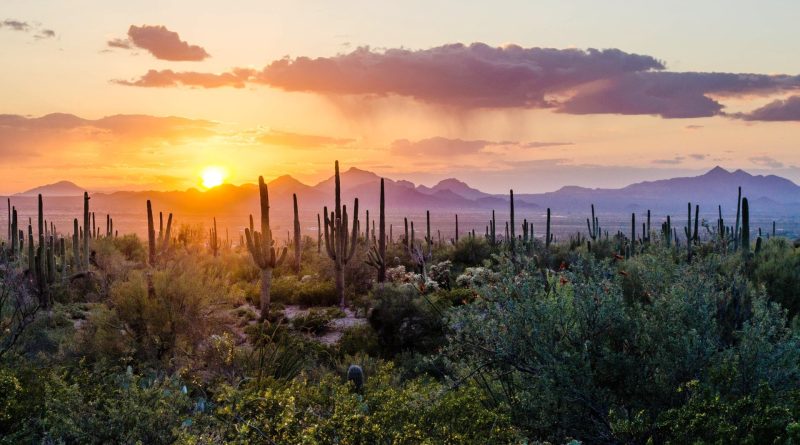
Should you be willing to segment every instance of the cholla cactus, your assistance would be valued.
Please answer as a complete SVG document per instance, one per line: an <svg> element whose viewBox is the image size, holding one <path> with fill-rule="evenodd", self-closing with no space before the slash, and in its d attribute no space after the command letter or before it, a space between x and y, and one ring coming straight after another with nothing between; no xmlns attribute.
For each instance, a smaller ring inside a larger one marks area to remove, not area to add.
<svg viewBox="0 0 800 445"><path fill-rule="evenodd" d="M464 287L475 288L480 287L498 282L500 278L500 274L489 269L481 267L475 267L471 268L466 268L463 273L456 278L456 285L459 287Z"/></svg>

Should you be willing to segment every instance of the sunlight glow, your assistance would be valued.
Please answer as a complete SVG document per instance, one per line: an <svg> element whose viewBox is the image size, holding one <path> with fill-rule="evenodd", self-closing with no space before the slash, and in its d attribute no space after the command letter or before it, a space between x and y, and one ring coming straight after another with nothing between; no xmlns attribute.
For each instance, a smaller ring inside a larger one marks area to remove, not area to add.
<svg viewBox="0 0 800 445"><path fill-rule="evenodd" d="M216 166L208 166L202 171L201 175L203 187L209 189L223 184L227 176L227 172L224 168Z"/></svg>

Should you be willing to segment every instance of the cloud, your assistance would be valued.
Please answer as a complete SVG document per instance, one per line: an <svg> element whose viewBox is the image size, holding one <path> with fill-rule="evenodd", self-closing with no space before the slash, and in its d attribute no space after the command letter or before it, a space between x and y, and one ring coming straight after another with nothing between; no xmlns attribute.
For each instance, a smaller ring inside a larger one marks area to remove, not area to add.
<svg viewBox="0 0 800 445"><path fill-rule="evenodd" d="M115 38L107 41L107 46L113 48L128 49L132 49L133 47L129 39Z"/></svg>
<svg viewBox="0 0 800 445"><path fill-rule="evenodd" d="M480 140L473 140L451 139L440 137L433 137L416 141L410 141L407 139L396 140L390 144L390 153L397 155L410 157L423 156L443 157L452 156L457 156L477 153L493 143L488 141Z"/></svg>
<svg viewBox="0 0 800 445"><path fill-rule="evenodd" d="M54 38L55 36L55 31L54 31L50 29L42 29L33 36L37 39L39 39Z"/></svg>
<svg viewBox="0 0 800 445"><path fill-rule="evenodd" d="M5 28L15 31L29 33L33 33L34 38L38 40L52 38L56 37L56 33L51 29L42 28L40 24L36 23L31 23L24 21L12 19L4 19L0 24L0 29Z"/></svg>
<svg viewBox="0 0 800 445"><path fill-rule="evenodd" d="M264 144L306 149L311 148L316 148L347 145L355 141L354 139L346 138L338 138L325 136L295 133L275 130L270 130L269 132L259 135L257 139L259 142Z"/></svg>
<svg viewBox="0 0 800 445"><path fill-rule="evenodd" d="M684 127L684 128L688 130L698 130L704 128L704 126L702 125L688 125Z"/></svg>
<svg viewBox="0 0 800 445"><path fill-rule="evenodd" d="M689 157L696 160L704 160L709 156L705 154L693 153L694 154L689 154Z"/></svg>
<svg viewBox="0 0 800 445"><path fill-rule="evenodd" d="M0 23L0 28L9 28L15 31L28 32L32 28L30 24L26 22L12 19L7 19Z"/></svg>
<svg viewBox="0 0 800 445"><path fill-rule="evenodd" d="M800 96L792 96L784 100L776 100L766 105L751 112L737 115L735 117L750 121L800 121Z"/></svg>
<svg viewBox="0 0 800 445"><path fill-rule="evenodd" d="M135 47L146 50L158 59L170 61L202 61L210 56L204 48L182 41L178 33L169 30L164 26L145 25L141 26L131 25L128 31L128 39L112 39L107 42L108 46L114 48L131 49Z"/></svg>
<svg viewBox="0 0 800 445"><path fill-rule="evenodd" d="M777 168L782 168L785 164L773 158L768 156L763 155L761 156L750 157L749 160L753 163L760 166L765 167L776 169Z"/></svg>
<svg viewBox="0 0 800 445"><path fill-rule="evenodd" d="M670 165L674 165L681 164L685 158L682 156L675 156L677 157L666 159L660 159L654 160L651 162L655 164Z"/></svg>
<svg viewBox="0 0 800 445"><path fill-rule="evenodd" d="M566 114L601 114L652 115L664 118L693 118L725 115L722 99L733 96L758 95L762 96L800 89L800 76L704 72L669 72L663 63L651 56L627 53L617 49L575 49L525 48L515 45L492 47L482 43L465 44L456 43L422 50L392 49L380 51L365 47L331 57L307 57L285 58L271 62L260 70L238 68L222 74L165 71L151 71L137 79L115 82L125 85L148 87L169 87L184 86L210 88L231 87L240 88L247 84L260 84L291 92L309 92L331 97L349 96L367 98L399 96L434 105L464 110L487 108L550 108Z"/></svg>
<svg viewBox="0 0 800 445"><path fill-rule="evenodd" d="M708 117L723 114L724 105L712 96L766 95L800 88L800 76L687 72L637 72L585 85L578 89L578 92L559 107L559 111L572 114L612 114L635 115L656 115L666 118L687 118Z"/></svg>
<svg viewBox="0 0 800 445"><path fill-rule="evenodd" d="M556 142L538 141L528 142L504 141L468 140L439 137L432 137L415 141L411 141L407 139L399 139L392 142L389 148L390 152L395 155L413 157L421 156L432 157L444 157L442 158L470 155L481 153L487 154L500 153L510 150L521 150L573 145L573 142Z"/></svg>
<svg viewBox="0 0 800 445"><path fill-rule="evenodd" d="M521 145L524 148L541 148L561 146L569 146L575 144L572 142L557 142L537 141L525 143Z"/></svg>
<svg viewBox="0 0 800 445"><path fill-rule="evenodd" d="M197 72L175 72L171 70L150 70L143 76L137 79L129 80L115 79L110 82L120 85L144 87L166 87L185 86L193 88L216 88L223 87L244 88L248 79L252 74L252 70L246 69L238 69L231 72L218 74Z"/></svg>
<svg viewBox="0 0 800 445"><path fill-rule="evenodd" d="M382 52L374 51L367 47L360 47L350 53L332 57L283 59L270 63L258 74L255 81L288 91L299 91L341 95L394 95L411 97L423 102L464 108L505 107L537 108L551 106L546 94L563 91L588 82L637 71L663 68L662 63L651 57L625 53L620 50L525 48L519 46L491 47L481 42L469 45L451 44L424 50L389 49Z"/></svg>
<svg viewBox="0 0 800 445"><path fill-rule="evenodd" d="M0 155L19 158L33 157L46 153L63 151L67 146L83 146L106 147L114 152L108 152L109 157L125 151L137 151L145 145L152 147L157 145L179 143L191 138L206 137L214 134L213 128L217 125L210 121L189 119L176 117L161 117L142 115L115 115L93 120L81 118L71 114L56 113L34 118L8 114L0 115Z"/></svg>

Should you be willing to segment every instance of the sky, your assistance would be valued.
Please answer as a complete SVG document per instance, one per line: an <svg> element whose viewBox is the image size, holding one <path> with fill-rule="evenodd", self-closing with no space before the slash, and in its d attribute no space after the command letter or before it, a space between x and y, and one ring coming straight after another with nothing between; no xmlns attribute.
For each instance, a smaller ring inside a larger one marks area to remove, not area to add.
<svg viewBox="0 0 800 445"><path fill-rule="evenodd" d="M793 1L673 1L669 2L593 1L272 1L100 1L0 0L0 194L17 192L43 184L69 179L90 190L173 190L201 186L202 171L213 165L226 171L226 182L238 184L289 174L309 184L330 176L334 160L389 177L430 185L453 176L488 192L543 192L566 186L617 187L640 181L699 174L717 165L762 174L776 174L800 183L800 27L800 3Z"/></svg>

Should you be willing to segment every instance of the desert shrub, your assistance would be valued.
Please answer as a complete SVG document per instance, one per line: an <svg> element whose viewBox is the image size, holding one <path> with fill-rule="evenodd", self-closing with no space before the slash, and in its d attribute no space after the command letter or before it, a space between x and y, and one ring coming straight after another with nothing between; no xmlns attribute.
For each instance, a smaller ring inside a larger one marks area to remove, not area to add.
<svg viewBox="0 0 800 445"><path fill-rule="evenodd" d="M129 261L140 263L146 262L147 253L144 246L136 234L129 234L118 237L112 239L114 247Z"/></svg>
<svg viewBox="0 0 800 445"><path fill-rule="evenodd" d="M312 308L305 313L292 319L292 324L294 328L303 332L310 333L316 335L322 334L328 330L330 322L335 318L340 318L345 315L337 308L327 308L323 309L317 308Z"/></svg>
<svg viewBox="0 0 800 445"><path fill-rule="evenodd" d="M294 300L295 293L300 284L296 277L290 276L283 276L273 279L270 291L270 298L271 302L274 302L286 304L291 304ZM254 305L259 306L260 304L259 299L255 299Z"/></svg>
<svg viewBox="0 0 800 445"><path fill-rule="evenodd" d="M470 303L476 298L476 291L470 288L454 288L456 289L446 290L442 289L434 293L433 297L438 301L446 302L446 306L457 306Z"/></svg>
<svg viewBox="0 0 800 445"><path fill-rule="evenodd" d="M371 356L376 356L380 354L380 344L378 336L374 329L368 324L358 325L349 328L344 331L342 336L338 343L339 353L345 355L353 355L361 353Z"/></svg>
<svg viewBox="0 0 800 445"><path fill-rule="evenodd" d="M788 310L790 318L800 313L800 249L795 248L784 238L773 238L766 242L761 251L754 260L752 274L755 282L764 285L770 299L779 303Z"/></svg>
<svg viewBox="0 0 800 445"><path fill-rule="evenodd" d="M643 442L651 438L660 443L670 438L655 431L661 414L684 405L688 396L677 389L694 379L723 398L755 393L760 383L783 395L798 388L800 351L797 340L785 326L786 321L778 306L770 304L749 286L741 286L730 276L721 275L719 261L712 256L689 265L661 269L659 260L641 259L641 288L651 293L648 304L625 300L622 282L615 266L590 261L551 275L545 283L539 275L504 272L501 284L481 289L483 297L449 312L450 341L448 357L464 365L457 375L481 374L489 391L511 405L515 422L535 438L560 441L576 438L588 442ZM727 311L719 306L737 292L745 292L744 297L752 302L750 311L738 312L744 315L736 324L726 324Z"/></svg>
<svg viewBox="0 0 800 445"><path fill-rule="evenodd" d="M441 310L432 304L428 297L420 296L414 287L404 285L399 287L395 286L384 286L377 288L373 291L373 297L375 304L368 320L377 334L384 353L390 356L404 350L413 350L423 352L430 352L443 343L443 327Z"/></svg>
<svg viewBox="0 0 800 445"><path fill-rule="evenodd" d="M688 400L684 405L669 410L660 415L657 421L657 431L664 437L669 438L668 443L766 443L796 443L800 438L800 424L797 420L800 415L800 393L796 390L787 393L778 393L765 384L760 385L755 392L746 394L721 394L703 387L697 380L692 380L677 390L688 395ZM630 428L630 423L620 422L615 424L619 429Z"/></svg>
<svg viewBox="0 0 800 445"><path fill-rule="evenodd" d="M426 379L417 379L401 386L396 384L396 378L390 366L383 366L367 377L363 395L355 392L342 376L327 374L318 382L312 382L305 378L299 378L284 386L271 386L267 390L223 388L216 398L216 422L209 428L202 431L191 430L183 433L180 443L198 443L210 437L218 437L219 442L244 443L261 443L267 436L271 442L284 444L329 443L513 443L518 436L503 411L486 408L487 397L473 386L467 385L454 389L445 388L442 384Z"/></svg>
<svg viewBox="0 0 800 445"><path fill-rule="evenodd" d="M191 424L192 418L201 415L195 411L196 403L177 379L168 377L143 377L130 372L121 372L102 368L95 370L83 366L72 368L57 368L50 370L42 370L29 377L25 383L33 386L11 385L15 406L24 408L26 412L13 412L10 421L12 428L0 430L0 443L79 443L92 444L115 443L130 444L141 443L164 444L172 443L176 438L175 433L181 426ZM38 415L31 416L32 411Z"/></svg>
<svg viewBox="0 0 800 445"><path fill-rule="evenodd" d="M336 293L335 284L331 282L309 281L299 285L296 290L293 300L294 303L305 307L316 306L331 306L339 303Z"/></svg>
<svg viewBox="0 0 800 445"><path fill-rule="evenodd" d="M463 267L467 267L480 266L486 261L490 259L492 252L492 248L486 240L482 237L466 237L460 239L458 243L455 247L452 254L452 262L458 266Z"/></svg>
<svg viewBox="0 0 800 445"><path fill-rule="evenodd" d="M91 249L95 253L94 262L98 269L102 270L107 280L111 281L123 278L129 269L143 261L144 258L139 258L139 250L136 250L135 246L141 247L139 240L135 238L131 241L128 240L124 241L111 238L100 238L92 240ZM129 251L126 252L120 250L121 247ZM144 255L143 248L140 255Z"/></svg>
<svg viewBox="0 0 800 445"><path fill-rule="evenodd" d="M137 357L163 360L177 352L190 354L199 343L214 331L220 329L219 314L210 308L226 300L221 278L208 273L192 256L187 255L170 262L164 269L154 271L149 278L145 272L135 271L130 273L127 279L113 283L110 293L113 305L126 333L132 336L137 346Z"/></svg>

